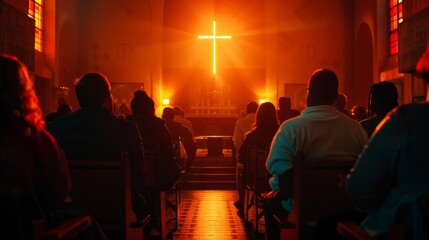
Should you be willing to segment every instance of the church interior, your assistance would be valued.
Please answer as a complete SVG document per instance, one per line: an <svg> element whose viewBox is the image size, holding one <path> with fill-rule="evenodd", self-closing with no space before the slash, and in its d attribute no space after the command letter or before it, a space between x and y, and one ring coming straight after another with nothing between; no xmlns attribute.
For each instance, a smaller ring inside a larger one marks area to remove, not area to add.
<svg viewBox="0 0 429 240"><path fill-rule="evenodd" d="M370 87L374 84L387 81L396 85L399 106L407 104L425 101L427 84L415 72L415 67L429 40L429 0L232 0L0 0L0 52L15 56L26 65L43 115L57 111L58 104L67 103L74 112L81 107L75 93L75 83L86 73L101 73L110 83L114 116L124 116L132 114L131 102L136 90L144 90L154 103L155 115L161 119L164 108L180 106L193 126L193 135L197 148L191 174L184 174L179 180L181 196L175 199L177 192L165 194L166 200L173 198L175 205L164 210L168 216L175 215L175 223L165 222L168 232L152 230L151 239L264 239L264 220L251 215L259 210L251 206L248 219L236 214L234 203L237 199L235 153L233 134L240 113L250 101L259 103L272 102L277 109L279 97L290 97L292 108L301 111L307 108L308 81L314 70L324 68L333 70L338 76L338 91L347 96L346 110L350 112L354 106L368 107Z"/></svg>

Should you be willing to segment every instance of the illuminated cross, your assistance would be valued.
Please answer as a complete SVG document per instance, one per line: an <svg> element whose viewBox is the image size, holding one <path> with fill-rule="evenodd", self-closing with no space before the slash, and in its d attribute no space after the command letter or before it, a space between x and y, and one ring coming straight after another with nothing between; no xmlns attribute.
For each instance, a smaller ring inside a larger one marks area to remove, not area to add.
<svg viewBox="0 0 429 240"><path fill-rule="evenodd" d="M213 73L215 76L216 72L216 39L230 39L233 37L231 36L217 36L216 33L216 21L213 21L213 35L209 36L198 36L198 39L213 39Z"/></svg>

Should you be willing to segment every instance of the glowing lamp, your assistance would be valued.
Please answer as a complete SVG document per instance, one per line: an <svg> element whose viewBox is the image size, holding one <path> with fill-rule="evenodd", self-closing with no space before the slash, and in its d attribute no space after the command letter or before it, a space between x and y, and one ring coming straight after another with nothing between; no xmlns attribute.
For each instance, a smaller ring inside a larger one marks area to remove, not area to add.
<svg viewBox="0 0 429 240"><path fill-rule="evenodd" d="M162 104L166 106L170 104L170 99L166 98L165 98L163 99L162 100Z"/></svg>
<svg viewBox="0 0 429 240"><path fill-rule="evenodd" d="M265 103L266 101L266 99L259 99L259 104Z"/></svg>

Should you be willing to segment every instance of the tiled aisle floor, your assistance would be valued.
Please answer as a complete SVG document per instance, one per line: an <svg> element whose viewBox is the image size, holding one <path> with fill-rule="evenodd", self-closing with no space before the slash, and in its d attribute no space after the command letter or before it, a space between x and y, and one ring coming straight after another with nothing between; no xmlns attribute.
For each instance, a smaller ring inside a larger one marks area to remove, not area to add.
<svg viewBox="0 0 429 240"><path fill-rule="evenodd" d="M237 210L234 206L234 202L237 198L237 194L236 191L221 190L189 190L185 191L182 191L182 202L180 205L179 224L179 228L173 235L175 239L246 239L257 239L247 234L242 221L236 214Z"/></svg>

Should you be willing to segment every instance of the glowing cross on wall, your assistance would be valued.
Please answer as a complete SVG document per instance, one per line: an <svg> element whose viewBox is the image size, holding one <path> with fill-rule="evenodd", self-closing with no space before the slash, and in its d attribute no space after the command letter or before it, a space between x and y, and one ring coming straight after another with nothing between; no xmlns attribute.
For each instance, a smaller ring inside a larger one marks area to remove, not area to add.
<svg viewBox="0 0 429 240"><path fill-rule="evenodd" d="M230 39L233 37L231 36L217 36L216 33L216 21L213 21L213 35L209 36L198 36L198 39L213 39L213 73L215 76L216 72L216 39Z"/></svg>

